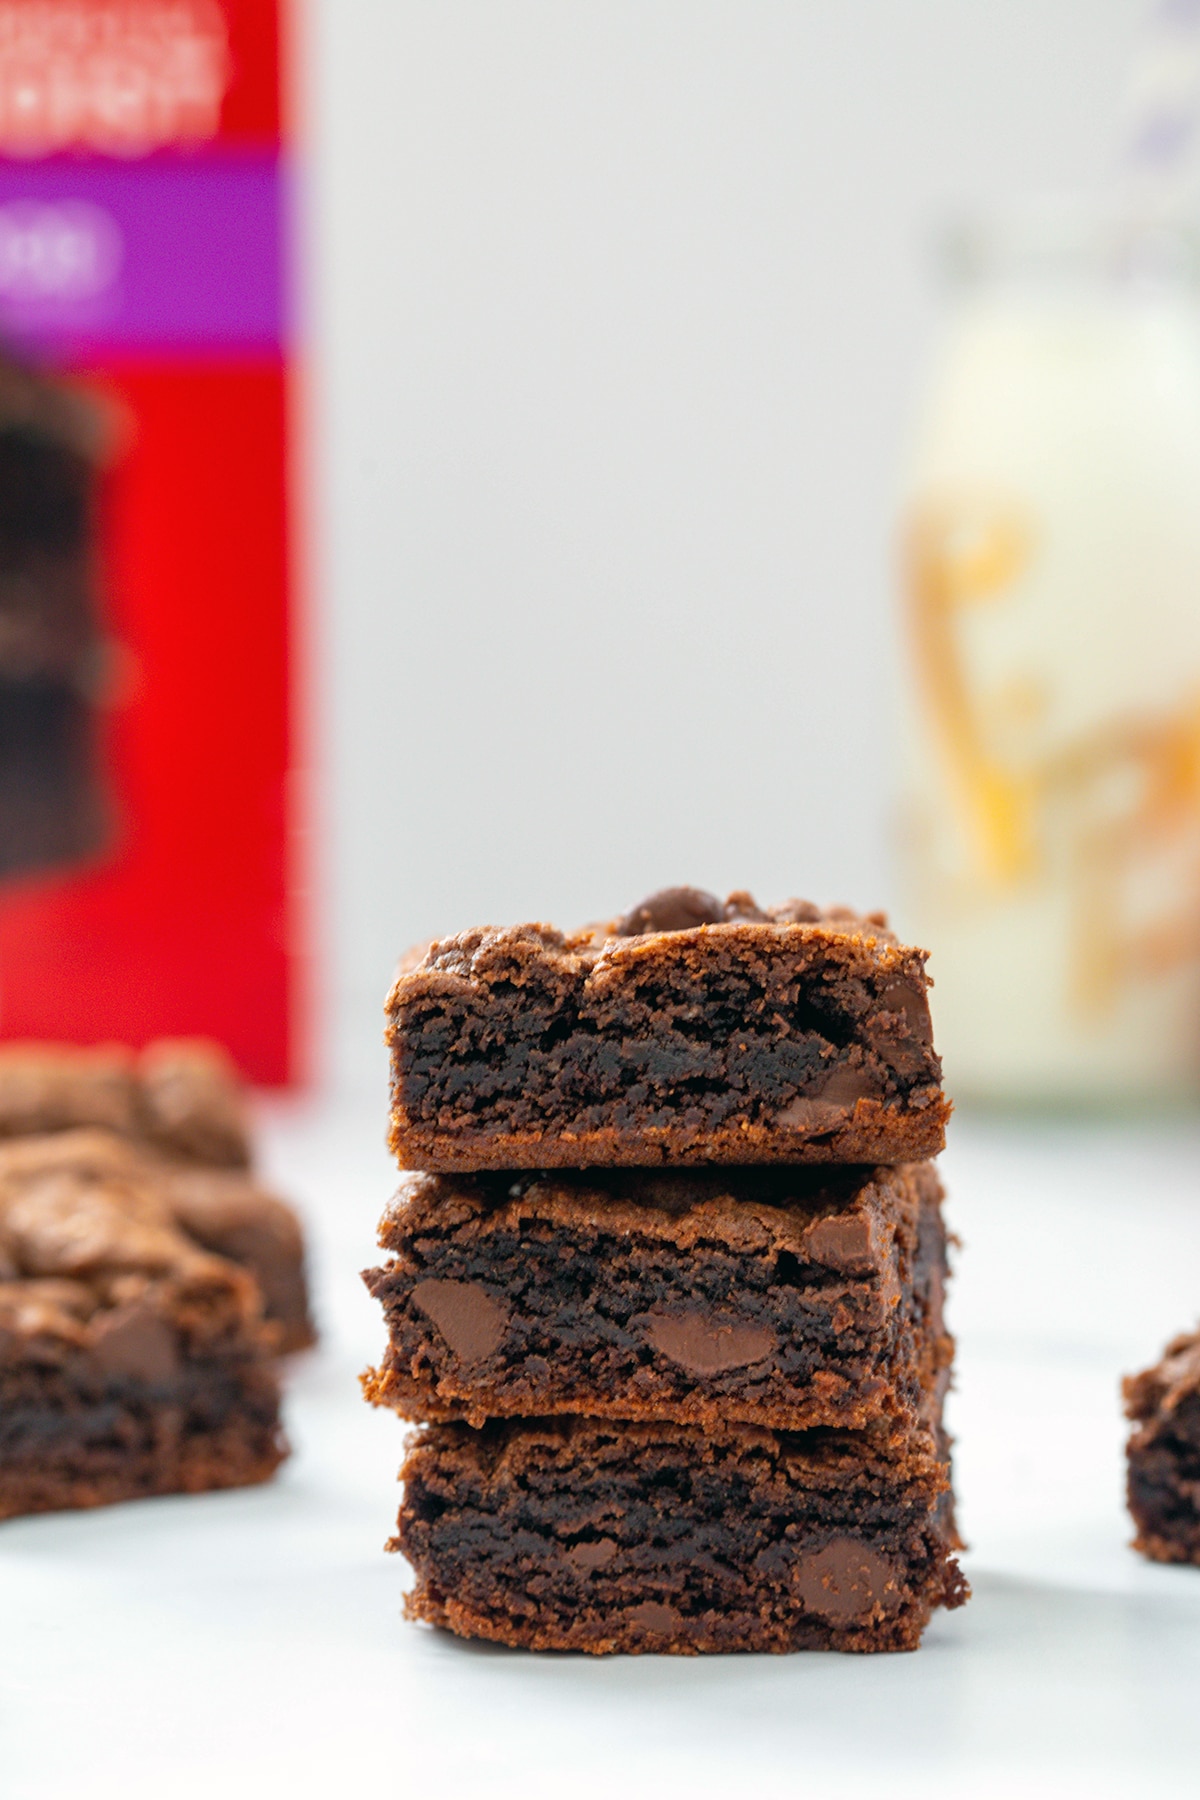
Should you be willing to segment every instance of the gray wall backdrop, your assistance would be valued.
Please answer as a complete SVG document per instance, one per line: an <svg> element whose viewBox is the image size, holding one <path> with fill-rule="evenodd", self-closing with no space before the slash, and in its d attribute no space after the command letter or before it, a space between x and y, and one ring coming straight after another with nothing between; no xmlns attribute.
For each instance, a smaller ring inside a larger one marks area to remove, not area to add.
<svg viewBox="0 0 1200 1800"><path fill-rule="evenodd" d="M300 68L308 138L305 190L309 448L300 479L312 571L311 694L323 1075L366 1094L381 1083L380 1004L395 955L416 938L478 922L541 917L574 924L675 881L872 904L887 900L895 645L888 566L891 489L939 302L926 246L945 212L1035 190L1102 186L1116 161L1118 101L1143 12L1136 0L308 0Z"/></svg>

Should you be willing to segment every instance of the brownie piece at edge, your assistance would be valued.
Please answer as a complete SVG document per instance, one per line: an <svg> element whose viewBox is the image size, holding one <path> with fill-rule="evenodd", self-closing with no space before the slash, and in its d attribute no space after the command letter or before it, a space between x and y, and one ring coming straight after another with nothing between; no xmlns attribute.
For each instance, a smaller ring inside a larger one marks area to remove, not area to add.
<svg viewBox="0 0 1200 1800"><path fill-rule="evenodd" d="M623 1424L573 1419L425 1426L414 1436L402 1474L405 1489L396 1538L388 1546L405 1554L418 1575L406 1609L413 1618L517 1647L609 1653L915 1649L934 1608L959 1606L968 1594L938 1517L948 1475L928 1431L887 1438L816 1431L793 1436L738 1425L709 1430L669 1423Z"/></svg>
<svg viewBox="0 0 1200 1800"><path fill-rule="evenodd" d="M278 1349L286 1353L306 1347L316 1340L309 1309L303 1237L298 1217L282 1200L267 1191L247 1172L167 1161L143 1142L100 1129L81 1129L0 1141L0 1206L6 1182L53 1170L86 1180L130 1181L152 1190L155 1200L196 1244L243 1267L254 1279Z"/></svg>
<svg viewBox="0 0 1200 1800"><path fill-rule="evenodd" d="M277 1381L272 1367L279 1331L264 1322L258 1285L246 1270L199 1247L178 1227L163 1188L162 1171L128 1144L98 1131L15 1141L0 1148L0 1516L263 1480L287 1452L279 1428Z"/></svg>
<svg viewBox="0 0 1200 1800"><path fill-rule="evenodd" d="M245 1174L208 1168L169 1170L163 1174L164 1194L178 1225L205 1248L249 1270L261 1291L265 1318L280 1328L279 1350L288 1354L312 1346L318 1336L311 1316L303 1234L298 1217L290 1206Z"/></svg>
<svg viewBox="0 0 1200 1800"><path fill-rule="evenodd" d="M251 1163L248 1115L244 1091L231 1059L221 1046L204 1040L158 1040L138 1055L119 1043L88 1047L42 1042L13 1042L0 1046L0 1139L97 1126L143 1142L165 1158L184 1163L243 1168Z"/></svg>
<svg viewBox="0 0 1200 1800"><path fill-rule="evenodd" d="M925 952L898 944L880 921L794 902L765 914L743 893L723 902L685 890L692 898L681 913L676 892L644 902L630 918L568 936L544 925L478 929L432 943L404 963L389 994L387 1036L392 1055L392 1147L403 1165L431 1171L708 1163L916 1161L940 1151L948 1112L929 1022Z"/></svg>
<svg viewBox="0 0 1200 1800"><path fill-rule="evenodd" d="M1172 1339L1159 1363L1123 1381L1126 1414L1135 1424L1127 1445L1127 1502L1137 1530L1133 1546L1154 1561L1200 1564L1200 1331Z"/></svg>
<svg viewBox="0 0 1200 1800"><path fill-rule="evenodd" d="M617 1169L585 1175L410 1177L383 1221L380 1242L398 1254L364 1279L384 1307L390 1340L382 1367L364 1376L366 1397L418 1420L578 1414L622 1418L666 1418L708 1424L741 1420L793 1431L820 1424L858 1430L881 1418L916 1421L926 1388L953 1355L941 1314L947 1252L937 1177L930 1165L836 1172L761 1167L661 1173Z"/></svg>

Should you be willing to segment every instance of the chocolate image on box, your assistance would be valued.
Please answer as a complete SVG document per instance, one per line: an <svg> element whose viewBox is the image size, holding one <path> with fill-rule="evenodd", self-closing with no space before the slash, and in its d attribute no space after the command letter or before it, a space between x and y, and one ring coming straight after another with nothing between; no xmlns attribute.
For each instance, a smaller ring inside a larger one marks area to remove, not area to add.
<svg viewBox="0 0 1200 1800"><path fill-rule="evenodd" d="M0 354L0 878L78 862L101 850L109 833L109 815L96 765L94 714L105 650L95 605L92 533L93 488L108 429L99 408Z"/></svg>
<svg viewBox="0 0 1200 1800"><path fill-rule="evenodd" d="M250 1120L244 1089L232 1060L222 1047L207 1040L157 1040L138 1053L118 1044L87 1048L38 1042L0 1044L0 1138L97 1126L140 1141L166 1157L183 1162L244 1170L251 1163Z"/></svg>
<svg viewBox="0 0 1200 1800"><path fill-rule="evenodd" d="M653 896L623 918L569 935L543 924L479 928L433 942L406 959L389 994L387 1039L393 1056L391 1145L403 1166L433 1172L626 1165L916 1161L941 1151L949 1109L931 1036L924 951L898 944L878 913L864 917L795 900L765 912L744 892L721 901L696 889L672 889Z"/></svg>
<svg viewBox="0 0 1200 1800"><path fill-rule="evenodd" d="M954 1349L941 1317L947 1255L940 1186L930 1164L848 1170L771 1168L410 1177L382 1221L379 1241L394 1256L364 1278L384 1310L390 1338L383 1365L363 1378L367 1398L415 1420L577 1414L628 1419L672 1419L705 1425L738 1420L793 1431L816 1425L860 1429L882 1420L913 1424Z"/></svg>
<svg viewBox="0 0 1200 1800"><path fill-rule="evenodd" d="M1124 1380L1126 1414L1135 1424L1127 1446L1129 1508L1136 1527L1134 1547L1155 1561L1200 1564L1200 1331L1175 1337L1158 1364Z"/></svg>
<svg viewBox="0 0 1200 1800"><path fill-rule="evenodd" d="M0 1145L0 1516L102 1504L142 1496L245 1485L267 1479L287 1452L279 1426L279 1391L273 1365L281 1330L264 1319L261 1289L248 1268L206 1250L179 1225L160 1164L118 1138L90 1131Z"/></svg>
<svg viewBox="0 0 1200 1800"><path fill-rule="evenodd" d="M402 1474L405 1488L397 1535L388 1547L405 1554L419 1578L406 1603L409 1617L518 1647L608 1653L914 1649L934 1609L961 1605L968 1591L951 1552L957 1545L947 1507L948 1471L933 1432L920 1430L886 1436L818 1431L788 1435L736 1424L706 1429L663 1422L624 1424L574 1419L428 1425L415 1435Z"/></svg>

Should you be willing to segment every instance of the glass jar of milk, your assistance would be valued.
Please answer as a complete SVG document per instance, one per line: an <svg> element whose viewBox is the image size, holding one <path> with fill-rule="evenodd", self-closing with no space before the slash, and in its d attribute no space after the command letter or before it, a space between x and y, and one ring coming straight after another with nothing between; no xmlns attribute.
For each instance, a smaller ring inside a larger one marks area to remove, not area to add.
<svg viewBox="0 0 1200 1800"><path fill-rule="evenodd" d="M951 1092L963 1097L1058 1103L1174 1101L1200 1093L1200 248L1185 232L1051 212L960 235L955 244L956 304L929 381L903 484L899 551L909 669L899 926L930 948L935 1026Z"/></svg>

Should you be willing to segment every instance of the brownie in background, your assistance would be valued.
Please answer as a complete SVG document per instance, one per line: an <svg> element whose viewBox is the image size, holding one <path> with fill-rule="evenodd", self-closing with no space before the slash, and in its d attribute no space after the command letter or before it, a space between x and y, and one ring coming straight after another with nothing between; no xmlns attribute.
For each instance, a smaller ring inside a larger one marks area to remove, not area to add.
<svg viewBox="0 0 1200 1800"><path fill-rule="evenodd" d="M1127 1501L1136 1527L1135 1548L1154 1561L1200 1564L1200 1331L1172 1339L1158 1364L1124 1380L1125 1409L1135 1427L1127 1444Z"/></svg>
<svg viewBox="0 0 1200 1800"><path fill-rule="evenodd" d="M95 854L106 841L109 819L96 762L93 710L103 676L104 646L94 597L93 486L107 431L98 407L0 354L0 879L75 862Z"/></svg>
<svg viewBox="0 0 1200 1800"><path fill-rule="evenodd" d="M249 1269L205 1249L179 1225L169 1192L170 1170L110 1133L79 1132L20 1139L0 1147L0 1517L101 1504L156 1494L238 1486L266 1480L287 1452L279 1425L279 1392L275 1366L281 1328L266 1321L259 1284Z"/></svg>

